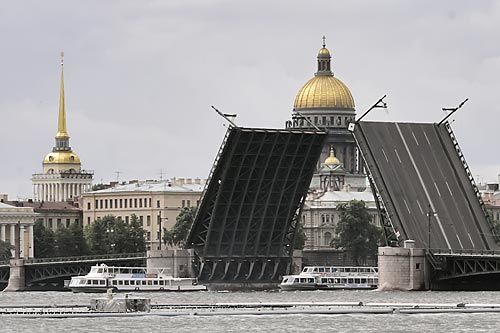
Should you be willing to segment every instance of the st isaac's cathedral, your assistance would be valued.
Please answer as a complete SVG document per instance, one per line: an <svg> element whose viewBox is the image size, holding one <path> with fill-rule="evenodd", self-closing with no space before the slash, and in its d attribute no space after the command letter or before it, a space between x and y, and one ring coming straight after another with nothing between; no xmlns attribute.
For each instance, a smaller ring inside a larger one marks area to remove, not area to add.
<svg viewBox="0 0 500 333"><path fill-rule="evenodd" d="M317 55L317 70L313 78L306 82L298 92L295 99L292 114L292 119L286 122L286 128L311 128L315 127L327 131L328 135L314 174L303 210L301 219L307 239L304 250L304 264L349 264L343 254L330 246L331 240L336 236L335 229L339 218L335 208L338 204L354 200L363 200L368 208L375 224L379 224L375 201L367 183L362 160L359 155L354 139L348 129L349 123L354 122L356 113L354 99L348 87L334 75L331 64L331 55L323 38L323 44Z"/></svg>

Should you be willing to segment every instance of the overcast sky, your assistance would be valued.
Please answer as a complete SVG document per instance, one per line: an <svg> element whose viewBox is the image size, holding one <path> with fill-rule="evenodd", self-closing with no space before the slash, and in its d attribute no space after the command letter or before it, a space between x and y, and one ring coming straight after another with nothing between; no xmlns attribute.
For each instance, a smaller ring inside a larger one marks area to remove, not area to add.
<svg viewBox="0 0 500 333"><path fill-rule="evenodd" d="M435 122L446 116L440 108L457 106L466 97L471 99L454 117L453 128L477 181L495 181L500 170L500 159L496 137L500 116L498 96L500 89L500 1L294 1L168 0L142 1L4 1L0 2L0 38L1 44L0 83L0 192L15 198L31 196L31 174L42 170L42 159L53 148L57 122L60 67L58 54L64 49L67 119L72 148L81 157L83 168L95 171L94 183L116 180L115 171L121 171L120 180L159 178L162 169L165 177L207 177L225 131L222 120L209 107L213 104L226 113L238 113L237 124L248 127L282 127L291 114L295 93L315 73L317 52L324 34L332 56L333 71L350 89L354 97L358 116L385 93L390 112L375 110L367 120Z"/></svg>

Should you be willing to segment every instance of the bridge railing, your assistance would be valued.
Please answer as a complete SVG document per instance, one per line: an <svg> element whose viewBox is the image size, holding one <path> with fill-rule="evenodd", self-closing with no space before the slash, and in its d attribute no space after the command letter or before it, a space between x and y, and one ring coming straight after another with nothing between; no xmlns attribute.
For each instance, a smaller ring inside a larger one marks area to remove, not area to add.
<svg viewBox="0 0 500 333"><path fill-rule="evenodd" d="M107 259L133 258L138 257L142 257L146 258L146 253L142 252L137 253L132 253L114 254L100 255L84 256L62 257L40 258L25 259L25 263L29 264L42 263L60 262L79 261L87 261Z"/></svg>
<svg viewBox="0 0 500 333"><path fill-rule="evenodd" d="M434 255L475 255L496 256L500 256L500 251L498 250L489 250L467 249L431 249L430 252Z"/></svg>

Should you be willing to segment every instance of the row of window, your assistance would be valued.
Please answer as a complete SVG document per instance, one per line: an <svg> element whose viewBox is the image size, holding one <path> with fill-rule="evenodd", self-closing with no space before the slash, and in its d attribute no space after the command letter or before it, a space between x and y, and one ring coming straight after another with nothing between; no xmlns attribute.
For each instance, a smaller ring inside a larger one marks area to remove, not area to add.
<svg viewBox="0 0 500 333"><path fill-rule="evenodd" d="M354 116L344 116L346 117L338 116L315 116L313 117L307 117L308 122L304 119L295 119L292 121L287 121L287 127L301 127L308 126L308 123L313 123L314 125L327 126L348 126L350 122L354 122Z"/></svg>
<svg viewBox="0 0 500 333"><path fill-rule="evenodd" d="M40 218L37 220L41 220L46 228L55 229L59 228L64 227L68 228L72 222L70 218L62 219L63 218L52 219L54 218L49 218L44 222L44 218ZM80 225L80 220L77 218L73 220L76 224Z"/></svg>
<svg viewBox="0 0 500 333"><path fill-rule="evenodd" d="M132 198L126 199L121 198L119 199L95 199L95 209L108 209L137 208L152 208L152 198ZM187 207L191 207L191 200L181 200L181 208ZM87 202L87 210L92 210L91 202ZM156 200L156 208L160 208L160 200Z"/></svg>

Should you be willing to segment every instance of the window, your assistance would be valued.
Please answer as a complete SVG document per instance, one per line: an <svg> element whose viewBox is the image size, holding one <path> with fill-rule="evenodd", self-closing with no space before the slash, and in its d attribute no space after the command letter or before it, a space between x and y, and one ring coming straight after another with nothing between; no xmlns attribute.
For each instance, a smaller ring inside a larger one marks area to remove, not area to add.
<svg viewBox="0 0 500 333"><path fill-rule="evenodd" d="M160 208L160 202L158 199L157 202L156 207L159 208Z"/></svg>
<svg viewBox="0 0 500 333"><path fill-rule="evenodd" d="M127 199L124 199L124 208L127 208L127 201L128 203Z"/></svg>
<svg viewBox="0 0 500 333"><path fill-rule="evenodd" d="M119 200L119 208L122 208L122 204L123 202L122 201L124 200L120 199Z"/></svg>
<svg viewBox="0 0 500 333"><path fill-rule="evenodd" d="M139 208L142 208L143 204L142 198L140 198L139 201Z"/></svg>
<svg viewBox="0 0 500 333"><path fill-rule="evenodd" d="M187 207L190 207L191 205L191 204L190 200L187 200Z"/></svg>
<svg viewBox="0 0 500 333"><path fill-rule="evenodd" d="M91 221L91 219L89 216L87 220L87 225L90 225Z"/></svg>
<svg viewBox="0 0 500 333"><path fill-rule="evenodd" d="M61 219L57 219L57 228L60 228L62 223L62 220Z"/></svg>
<svg viewBox="0 0 500 333"><path fill-rule="evenodd" d="M125 216L125 223L128 224L129 222L129 216Z"/></svg>
<svg viewBox="0 0 500 333"><path fill-rule="evenodd" d="M185 200L182 200L181 207L184 208L185 206Z"/></svg>
<svg viewBox="0 0 500 333"><path fill-rule="evenodd" d="M151 216L149 215L147 215L146 218L147 221L146 222L148 227L151 226Z"/></svg>
<svg viewBox="0 0 500 333"><path fill-rule="evenodd" d="M67 229L70 225L70 219L66 219L66 224L65 225Z"/></svg>
<svg viewBox="0 0 500 333"><path fill-rule="evenodd" d="M314 124L318 124L318 118L316 115L314 118Z"/></svg>
<svg viewBox="0 0 500 333"><path fill-rule="evenodd" d="M329 246L331 242L332 238L332 234L329 232L325 232L324 237L324 245Z"/></svg>
<svg viewBox="0 0 500 333"><path fill-rule="evenodd" d="M48 224L49 228L53 229L53 222L52 218L49 218L48 220Z"/></svg>
<svg viewBox="0 0 500 333"><path fill-rule="evenodd" d="M326 116L323 116L322 119L322 124L325 125L326 125L327 120L326 122Z"/></svg>
<svg viewBox="0 0 500 333"><path fill-rule="evenodd" d="M106 198L104 201L105 206L104 204L105 209L109 208L108 207L108 201Z"/></svg>
<svg viewBox="0 0 500 333"><path fill-rule="evenodd" d="M89 201L87 204L87 209L90 210L91 208L91 204Z"/></svg>
<svg viewBox="0 0 500 333"><path fill-rule="evenodd" d="M420 270L420 263L416 263L416 270Z"/></svg>
<svg viewBox="0 0 500 333"><path fill-rule="evenodd" d="M152 202L151 204L152 200L153 199L149 198L149 205L147 206L152 207Z"/></svg>
<svg viewBox="0 0 500 333"><path fill-rule="evenodd" d="M103 200L102 199L98 201L101 203L99 205L101 210L102 209L104 208L103 204Z"/></svg>
<svg viewBox="0 0 500 333"><path fill-rule="evenodd" d="M151 239L151 232L148 231L147 234L147 241L150 241Z"/></svg>
<svg viewBox="0 0 500 333"><path fill-rule="evenodd" d="M118 199L114 199L114 207L117 208L118 208Z"/></svg>
<svg viewBox="0 0 500 333"><path fill-rule="evenodd" d="M134 200L134 208L137 208L137 201L138 201L136 197Z"/></svg>
<svg viewBox="0 0 500 333"><path fill-rule="evenodd" d="M337 117L337 125L341 125L342 123L342 119L339 115L339 117Z"/></svg>
<svg viewBox="0 0 500 333"><path fill-rule="evenodd" d="M112 208L113 208L113 199L110 199L109 202L109 207Z"/></svg>
<svg viewBox="0 0 500 333"><path fill-rule="evenodd" d="M143 226L143 216L139 216L139 221L141 226Z"/></svg>

